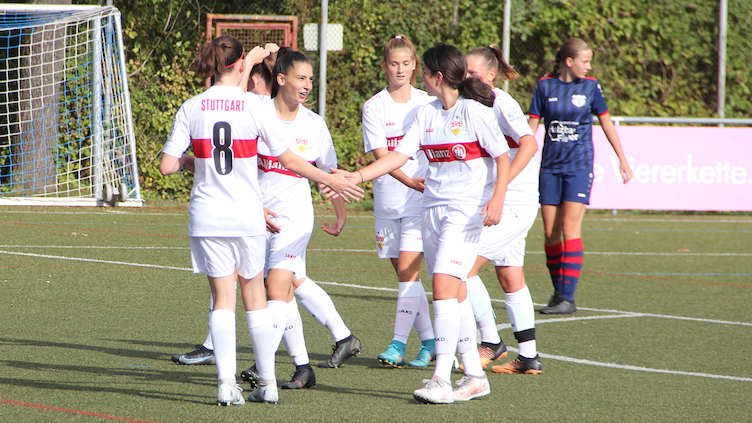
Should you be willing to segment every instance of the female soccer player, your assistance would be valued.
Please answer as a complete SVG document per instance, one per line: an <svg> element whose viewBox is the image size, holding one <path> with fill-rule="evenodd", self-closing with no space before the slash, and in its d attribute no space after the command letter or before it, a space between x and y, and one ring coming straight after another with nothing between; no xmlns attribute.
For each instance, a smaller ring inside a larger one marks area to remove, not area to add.
<svg viewBox="0 0 752 423"><path fill-rule="evenodd" d="M591 69L592 51L582 39L569 38L556 53L556 64L552 73L538 82L529 112L531 130L535 133L542 117L545 122L545 138L542 156L540 179L540 201L545 233L545 249L547 262L554 288L554 295L547 306L539 311L544 314L570 314L576 312L574 294L578 282L584 256L581 229L593 179L592 114L597 115L606 136L619 160L620 173L625 184L632 178L632 170L628 164L612 121L598 80L587 76Z"/></svg>
<svg viewBox="0 0 752 423"><path fill-rule="evenodd" d="M390 259L398 277L398 294L393 338L386 351L379 355L378 359L382 364L398 367L405 366L406 345L411 329L415 327L422 344L417 358L408 364L412 367L427 367L434 354L435 348L434 333L430 318L427 298L419 274L423 248L421 234L420 212L423 199L423 177L427 168L427 159L421 150L413 160L409 160L400 168L373 181L376 250L379 257ZM414 119L418 108L434 99L424 92L413 87L418 58L412 43L405 35L396 34L391 36L384 48L382 66L387 76L388 86L365 103L362 110L363 136L365 152L373 152L376 159L386 156L396 148Z"/></svg>
<svg viewBox="0 0 752 423"><path fill-rule="evenodd" d="M509 171L508 147L491 109L495 97L490 88L475 78L466 79L466 66L463 54L454 46L439 44L423 53L423 78L428 94L439 98L419 109L414 122L393 152L351 175L355 182L367 181L398 169L423 149L429 162L425 180L423 208L421 215L423 245L428 273L432 277L436 352L436 364L433 378L425 381L426 386L413 392L416 401L428 403L446 403L469 400L490 393L490 386L481 365L476 346L476 327L464 282L476 259L481 228L485 225L496 225L500 222ZM458 388L452 391L450 379L455 352L460 353L466 376L458 381ZM497 182L494 186L494 161L498 170Z"/></svg>
<svg viewBox="0 0 752 423"><path fill-rule="evenodd" d="M284 166L304 176L327 185L341 196L359 197L361 190L339 175L333 175L317 169L287 149L270 124L269 109L252 100L238 87L245 66L243 45L233 37L222 36L203 46L194 65L199 78L213 78L214 84L205 92L186 101L178 111L160 165L162 175L174 174L184 164L192 161L195 172L189 207L189 232L194 273L206 273L214 300L214 308L210 316L210 326L219 381L217 403L223 405L242 405L245 401L236 383L235 278L237 273L247 315L249 330L257 360L273 370L275 353L279 340L275 344L272 317L267 306L262 273L265 249L263 213L257 179L256 147L259 136L266 142L272 155L276 156ZM276 385L272 392L251 393L248 400L277 402ZM196 159L189 159L184 153L192 144Z"/></svg>
<svg viewBox="0 0 752 423"><path fill-rule="evenodd" d="M496 97L494 103L494 113L509 145L511 162L510 179L505 196L503 214L499 225L484 227L481 236L479 254L467 279L467 290L481 335L480 358L484 368L491 362L507 354L507 348L498 333L489 295L478 274L480 268L490 261L495 265L497 278L505 292L505 305L520 351L518 358L503 365L492 367L492 371L503 373L541 374L541 364L536 349L533 302L524 277L523 269L526 237L538 213L538 178L539 166L533 156L537 150L537 144L519 104L508 93L493 87L497 80L514 80L519 76L506 62L497 46L475 48L466 55L469 76L478 78L492 88Z"/></svg>

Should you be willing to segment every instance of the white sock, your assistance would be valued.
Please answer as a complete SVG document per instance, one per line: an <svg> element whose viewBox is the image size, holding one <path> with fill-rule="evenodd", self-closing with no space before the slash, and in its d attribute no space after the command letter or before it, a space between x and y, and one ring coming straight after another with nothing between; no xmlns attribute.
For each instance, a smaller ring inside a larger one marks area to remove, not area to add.
<svg viewBox="0 0 752 423"><path fill-rule="evenodd" d="M510 322L517 338L522 333L532 333L532 338L519 343L519 354L524 357L531 358L537 356L537 348L534 336L535 319L535 315L533 303L528 287L526 286L519 291L505 294L505 303Z"/></svg>
<svg viewBox="0 0 752 423"><path fill-rule="evenodd" d="M209 331L207 335L203 344L204 347L209 350L213 350L213 342L211 336L211 331ZM210 294L209 314L210 316L212 312L214 307L214 301L213 294Z"/></svg>
<svg viewBox="0 0 752 423"><path fill-rule="evenodd" d="M210 332L214 341L214 354L219 380L235 379L237 369L236 356L236 339L235 312L228 310L214 310L209 317Z"/></svg>
<svg viewBox="0 0 752 423"><path fill-rule="evenodd" d="M283 338L284 343L289 355L293 358L293 361L296 366L301 366L309 363L309 358L306 347L301 316L298 308L297 301L294 299L287 304L288 311L287 320L287 324L284 331Z"/></svg>
<svg viewBox="0 0 752 423"><path fill-rule="evenodd" d="M434 312L436 348L436 362L434 375L445 381L451 381L451 372L454 361L457 343L460 327L457 317L459 314L459 307L457 299L449 299L445 300L433 300Z"/></svg>
<svg viewBox="0 0 752 423"><path fill-rule="evenodd" d="M421 341L430 339L434 339L434 332L430 314L427 296L422 286L422 281L421 284L420 303L415 320L414 327Z"/></svg>
<svg viewBox="0 0 752 423"><path fill-rule="evenodd" d="M422 283L413 281L398 282L398 294L394 328L394 334L393 339L406 344L411 330L413 328L420 304L420 297L419 292L423 292Z"/></svg>
<svg viewBox="0 0 752 423"><path fill-rule="evenodd" d="M336 342L346 338L350 336L351 332L344 323L341 317L337 311L331 298L319 285L309 278L306 279L294 292L295 296L311 315L329 330Z"/></svg>
<svg viewBox="0 0 752 423"><path fill-rule="evenodd" d="M459 317L460 327L457 346L457 351L460 355L461 361L463 365L465 374L471 376L482 376L484 372L481 365L476 340L476 324L472 308L470 301L468 299L458 304L459 310Z"/></svg>
<svg viewBox="0 0 752 423"><path fill-rule="evenodd" d="M269 307L262 309L250 311L246 312L249 332L254 352L256 366L261 378L265 380L276 380L275 365L275 354L280 341L274 344L275 332L273 325L272 314Z"/></svg>
<svg viewBox="0 0 752 423"><path fill-rule="evenodd" d="M467 286L468 298L471 302L474 315L481 334L481 341L496 344L502 341L496 328L495 315L492 306L490 296L480 277L477 275L466 281Z"/></svg>

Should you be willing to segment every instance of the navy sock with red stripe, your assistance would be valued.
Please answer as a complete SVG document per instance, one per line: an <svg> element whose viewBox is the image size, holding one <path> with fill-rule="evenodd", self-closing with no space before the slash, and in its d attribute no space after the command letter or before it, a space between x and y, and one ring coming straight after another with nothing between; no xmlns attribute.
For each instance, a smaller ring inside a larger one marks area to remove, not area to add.
<svg viewBox="0 0 752 423"><path fill-rule="evenodd" d="M564 240L564 250L562 254L562 289L561 291L562 297L570 301L574 301L574 294L578 283L583 262L584 255L582 238Z"/></svg>
<svg viewBox="0 0 752 423"><path fill-rule="evenodd" d="M545 245L545 251L547 260L546 264L549 270L552 282L555 292L561 292L562 286L562 274L561 276L562 262L563 245L561 242L554 245Z"/></svg>

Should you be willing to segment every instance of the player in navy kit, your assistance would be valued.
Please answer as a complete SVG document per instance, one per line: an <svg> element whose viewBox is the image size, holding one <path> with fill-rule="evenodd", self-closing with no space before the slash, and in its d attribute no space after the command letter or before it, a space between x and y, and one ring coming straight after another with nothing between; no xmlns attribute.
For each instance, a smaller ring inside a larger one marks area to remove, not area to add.
<svg viewBox="0 0 752 423"><path fill-rule="evenodd" d="M606 136L619 160L620 173L625 184L632 178L632 173L622 149L598 80L587 76L591 69L592 51L582 39L570 38L561 46L556 55L556 64L552 73L538 82L529 112L531 130L535 133L542 117L545 123L545 136L540 175L540 201L544 225L547 262L554 287L554 294L547 306L539 311L543 314L570 314L576 312L574 295L583 261L583 247L581 235L581 226L589 199L593 178L592 115L597 115Z"/></svg>

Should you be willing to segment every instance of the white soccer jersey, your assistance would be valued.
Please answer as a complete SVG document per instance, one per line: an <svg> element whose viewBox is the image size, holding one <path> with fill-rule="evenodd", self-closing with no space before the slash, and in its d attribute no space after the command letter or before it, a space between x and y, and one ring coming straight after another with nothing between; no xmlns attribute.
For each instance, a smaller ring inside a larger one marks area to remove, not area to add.
<svg viewBox="0 0 752 423"><path fill-rule="evenodd" d="M274 155L269 153L268 147L264 144L259 144L259 161L258 166L259 180L264 206L281 216L294 217L302 213L312 214L312 204L311 189L308 179L302 177L282 166ZM284 121L278 118L272 102L267 106L272 112L272 120L277 130L277 134L287 147L293 152L325 172L337 167L337 158L330 133L323 119L318 114L300 105L294 121Z"/></svg>
<svg viewBox="0 0 752 423"><path fill-rule="evenodd" d="M444 205L464 205L482 207L490 198L493 192L494 174L494 159L508 151L509 147L495 118L493 109L461 96L450 110L444 110L440 100L436 100L419 109L415 120L395 150L412 157L420 148L424 151L429 162L423 206L425 208Z"/></svg>
<svg viewBox="0 0 752 423"><path fill-rule="evenodd" d="M533 135L532 131L523 112L518 103L510 94L496 87L493 91L496 96L493 108L499 125L510 147L510 160L513 160L519 149L518 139L526 135ZM538 190L539 166L535 158L532 158L525 168L509 183L505 197L505 204L513 205L518 204L524 205L531 204L538 204Z"/></svg>
<svg viewBox="0 0 752 423"><path fill-rule="evenodd" d="M264 235L265 223L257 177L257 139L261 136L267 141L272 155L280 155L286 150L286 146L273 131L269 111L257 98L249 97L237 86L215 86L188 100L178 110L169 138L163 150L165 154L178 158L192 145L196 157L194 179L189 208L189 237L234 237Z"/></svg>
<svg viewBox="0 0 752 423"><path fill-rule="evenodd" d="M411 87L411 93L410 100L405 103L395 103L386 88L371 98L364 104L362 112L362 126L364 146L366 154L378 148L386 148L391 152L399 143L414 119L419 107L428 103L434 99L424 91ZM419 215L422 208L423 195L419 191L409 188L388 174L375 179L373 183L374 205L374 217L381 219L397 219L407 216ZM400 168L409 177L419 177L425 174L427 163L424 153L420 152Z"/></svg>

